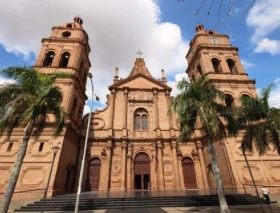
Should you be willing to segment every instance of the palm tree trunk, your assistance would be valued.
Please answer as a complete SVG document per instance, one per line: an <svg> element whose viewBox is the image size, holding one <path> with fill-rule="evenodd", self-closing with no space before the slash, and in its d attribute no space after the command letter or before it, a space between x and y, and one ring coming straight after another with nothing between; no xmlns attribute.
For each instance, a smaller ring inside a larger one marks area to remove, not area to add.
<svg viewBox="0 0 280 213"><path fill-rule="evenodd" d="M217 162L215 148L214 150L213 144L211 140L211 137L208 133L207 141L208 139L208 148L212 164L212 168L214 177L215 178L218 195L221 212L222 213L230 213L223 189L223 186L220 171Z"/></svg>
<svg viewBox="0 0 280 213"><path fill-rule="evenodd" d="M16 161L15 160L14 166L9 179L8 182L7 187L6 185L4 196L3 195L2 207L0 211L2 213L7 213L14 191L19 175L23 161L25 154L26 154L27 146L33 127L34 123L33 121L30 121L26 128L25 133L25 135L22 140L21 146L20 146Z"/></svg>
<svg viewBox="0 0 280 213"><path fill-rule="evenodd" d="M242 150L242 152L244 156L249 172L254 186L257 196L259 200L262 211L264 213L264 210L262 204L262 200L260 198L256 185L253 175L251 171L251 169L248 161L247 158L246 154L244 150Z"/></svg>

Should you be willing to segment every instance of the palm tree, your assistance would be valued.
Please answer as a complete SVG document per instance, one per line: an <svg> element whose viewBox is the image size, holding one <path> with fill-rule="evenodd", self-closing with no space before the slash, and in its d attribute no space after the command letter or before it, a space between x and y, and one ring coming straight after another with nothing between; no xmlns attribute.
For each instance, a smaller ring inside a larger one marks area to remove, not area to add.
<svg viewBox="0 0 280 213"><path fill-rule="evenodd" d="M53 136L57 137L63 129L66 116L64 109L61 106L63 96L59 87L55 85L55 81L59 78L70 78L69 74L58 72L49 75L38 73L35 69L27 67L9 67L0 71L1 74L8 78L14 79L14 82L0 85L0 137L5 136L8 138L12 135L14 128L24 128L25 126L24 134L15 163L6 187L2 203L2 208L0 212L6 213L8 209L19 175L20 171L27 148L28 142L31 136L38 138L46 125L48 116L52 114L54 118L53 125L54 132Z"/></svg>
<svg viewBox="0 0 280 213"><path fill-rule="evenodd" d="M274 85L272 84L267 87L261 90L259 98L255 98L247 96L242 96L241 101L242 105L239 111L239 118L241 125L245 131L244 135L242 139L242 149L245 151L253 152L254 143L259 155L265 154L267 150L270 150L270 145L280 154L279 124L280 110L276 108L270 108L268 101L270 93Z"/></svg>
<svg viewBox="0 0 280 213"><path fill-rule="evenodd" d="M180 135L178 139L179 141L183 142L187 141L195 130L198 123L200 123L206 134L208 146L208 150L211 158L213 174L215 179L221 211L222 213L226 213L230 212L228 206L223 189L220 171L217 162L215 150L212 143L218 138L236 135L238 130L238 126L229 108L221 102L226 99L223 92L215 88L215 85L209 83L206 76L201 76L197 81L190 83L184 78L178 83L177 88L182 92L177 96L175 97L170 110L177 112L180 122Z"/></svg>
<svg viewBox="0 0 280 213"><path fill-rule="evenodd" d="M279 127L280 109L276 108L270 108L268 101L270 93L274 85L272 84L267 87L261 90L259 98L249 97L251 96L245 96L241 97L241 101L242 105L239 110L239 120L244 133L241 143L241 149L251 177L257 195L259 198L259 195L251 169L246 155L246 151L253 152L253 146L257 149L259 155L264 155L268 149L270 151L270 143L279 155L280 153L280 148ZM262 202L260 199L260 203L263 213Z"/></svg>

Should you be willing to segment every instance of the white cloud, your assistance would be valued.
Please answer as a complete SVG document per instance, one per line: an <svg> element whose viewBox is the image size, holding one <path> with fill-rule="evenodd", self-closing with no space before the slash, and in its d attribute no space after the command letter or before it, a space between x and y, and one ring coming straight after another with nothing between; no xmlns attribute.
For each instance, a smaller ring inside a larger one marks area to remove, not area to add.
<svg viewBox="0 0 280 213"><path fill-rule="evenodd" d="M280 107L280 79L279 77L277 81L277 78L274 82L276 87L272 90L269 98L269 102L271 107Z"/></svg>
<svg viewBox="0 0 280 213"><path fill-rule="evenodd" d="M267 52L271 54L272 55L280 54L280 40L271 40L267 38L265 38L263 39L257 43L257 46L254 51L258 53L262 53Z"/></svg>
<svg viewBox="0 0 280 213"><path fill-rule="evenodd" d="M255 64L251 62L250 63L247 59L243 59L242 61L241 59L241 62L244 68L247 69L255 66Z"/></svg>
<svg viewBox="0 0 280 213"><path fill-rule="evenodd" d="M186 73L184 72L185 73L181 73L175 74L175 80L173 81L169 81L167 82L168 86L170 86L172 89L171 95L175 97L176 96L181 92L177 89L177 85L180 80L182 80L183 76L184 77L189 81L189 79Z"/></svg>
<svg viewBox="0 0 280 213"><path fill-rule="evenodd" d="M254 51L258 53L267 52L273 55L280 53L279 45L280 41L275 40L271 40L267 37L280 27L280 0L257 0L251 10L250 10L246 20L247 26L253 29L252 39L253 44L258 45ZM273 47L272 44L277 44L277 46ZM271 50L270 47L274 49Z"/></svg>
<svg viewBox="0 0 280 213"><path fill-rule="evenodd" d="M270 94L269 101L269 105L272 107L280 107L280 77L279 77L277 78L273 81L273 82L275 86L271 92ZM259 96L262 88L258 88L257 91L257 93Z"/></svg>
<svg viewBox="0 0 280 213"><path fill-rule="evenodd" d="M90 111L90 106L86 105L85 105L83 113L83 116L89 113Z"/></svg>
<svg viewBox="0 0 280 213"><path fill-rule="evenodd" d="M73 17L79 15L84 19L84 28L88 32L91 49L90 58L92 65L91 71L94 75L95 93L99 95L102 103L106 102L107 87L113 82L114 68L118 65L120 77L126 78L133 67L136 56L136 51L140 48L144 52L144 56L148 69L155 78L159 78L162 67L166 70L168 75L173 74L179 70L185 70L187 64L184 57L188 49L188 41L183 40L179 26L171 23L162 23L160 20L160 9L155 0L148 0L128 0L104 0L100 1L84 0L72 0L64 1L50 0L46 1L30 0L15 0L11 1L3 0L0 3L0 11L1 15L0 24L0 42L8 52L23 54L26 58L32 53L37 54L41 45L40 41L42 37L49 37L52 26L58 26L66 22L72 21ZM88 81L87 88L87 93L89 96L90 85Z"/></svg>

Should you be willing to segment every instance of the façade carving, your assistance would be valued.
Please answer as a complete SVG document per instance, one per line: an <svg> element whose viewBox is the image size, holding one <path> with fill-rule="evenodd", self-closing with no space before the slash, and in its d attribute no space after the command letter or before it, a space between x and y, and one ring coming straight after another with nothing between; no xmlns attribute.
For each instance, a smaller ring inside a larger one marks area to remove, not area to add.
<svg viewBox="0 0 280 213"><path fill-rule="evenodd" d="M130 101L131 100L153 100L153 97L151 96L143 90L138 90L137 92L133 93L128 97Z"/></svg>
<svg viewBox="0 0 280 213"><path fill-rule="evenodd" d="M164 175L169 176L171 176L173 174L173 170L172 161L166 161L163 163L164 171Z"/></svg>
<svg viewBox="0 0 280 213"><path fill-rule="evenodd" d="M93 128L97 130L98 129L103 129L105 125L105 122L103 118L95 118L94 116L93 121Z"/></svg>
<svg viewBox="0 0 280 213"><path fill-rule="evenodd" d="M115 176L119 176L121 171L121 163L118 161L114 161L112 164L112 175Z"/></svg>

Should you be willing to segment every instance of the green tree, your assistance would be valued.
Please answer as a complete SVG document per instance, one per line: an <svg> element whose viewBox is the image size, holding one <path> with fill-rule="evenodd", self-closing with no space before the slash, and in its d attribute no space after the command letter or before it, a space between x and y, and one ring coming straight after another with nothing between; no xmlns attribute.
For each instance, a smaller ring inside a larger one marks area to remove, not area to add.
<svg viewBox="0 0 280 213"><path fill-rule="evenodd" d="M257 150L259 155L265 155L266 151L270 150L270 145L280 154L279 126L280 110L277 108L270 108L268 101L271 91L274 85L272 84L266 88L262 89L260 93L260 97L255 98L246 95L241 97L241 101L242 105L239 109L239 113L240 129L242 129L244 134L242 138L241 145L241 150L245 159L257 196L259 197L259 195L253 175L251 171L249 163L246 155L246 151L253 152L254 146ZM263 213L262 201L260 199L260 205Z"/></svg>
<svg viewBox="0 0 280 213"><path fill-rule="evenodd" d="M218 195L221 211L222 213L226 213L230 212L228 206L223 189L220 171L218 165L215 150L212 143L218 138L236 135L238 130L238 126L229 108L224 105L225 96L223 92L215 88L215 86L208 81L207 77L203 76L195 82L190 83L184 78L178 83L177 88L182 92L177 96L175 97L169 112L173 111L177 112L180 123L180 135L178 139L179 141L184 142L188 141L192 134L195 130L198 123L202 126L206 134L209 154L211 159L213 174L215 179Z"/></svg>
<svg viewBox="0 0 280 213"><path fill-rule="evenodd" d="M252 97L246 96L241 97L241 101L242 105L239 111L239 118L241 125L244 130L244 134L242 140L242 144L241 146L243 151L247 151L252 152L254 146L260 155L266 154L266 151L270 150L270 145L280 154L279 126L280 110L277 108L271 108L269 105L268 100L272 89L274 85L272 84L265 88L260 91L260 96L256 98Z"/></svg>
<svg viewBox="0 0 280 213"><path fill-rule="evenodd" d="M2 203L2 208L0 212L7 213L10 203L19 175L30 137L38 138L47 124L47 118L51 115L54 119L52 126L54 130L53 136L57 137L63 129L65 119L67 115L61 105L63 96L61 90L54 82L59 78L70 78L69 74L58 72L51 74L44 74L38 73L35 69L27 67L15 67L9 67L0 71L0 74L6 77L15 80L11 83L0 85L0 137L6 136L9 138L16 127L25 128L24 133L15 163L6 187Z"/></svg>

